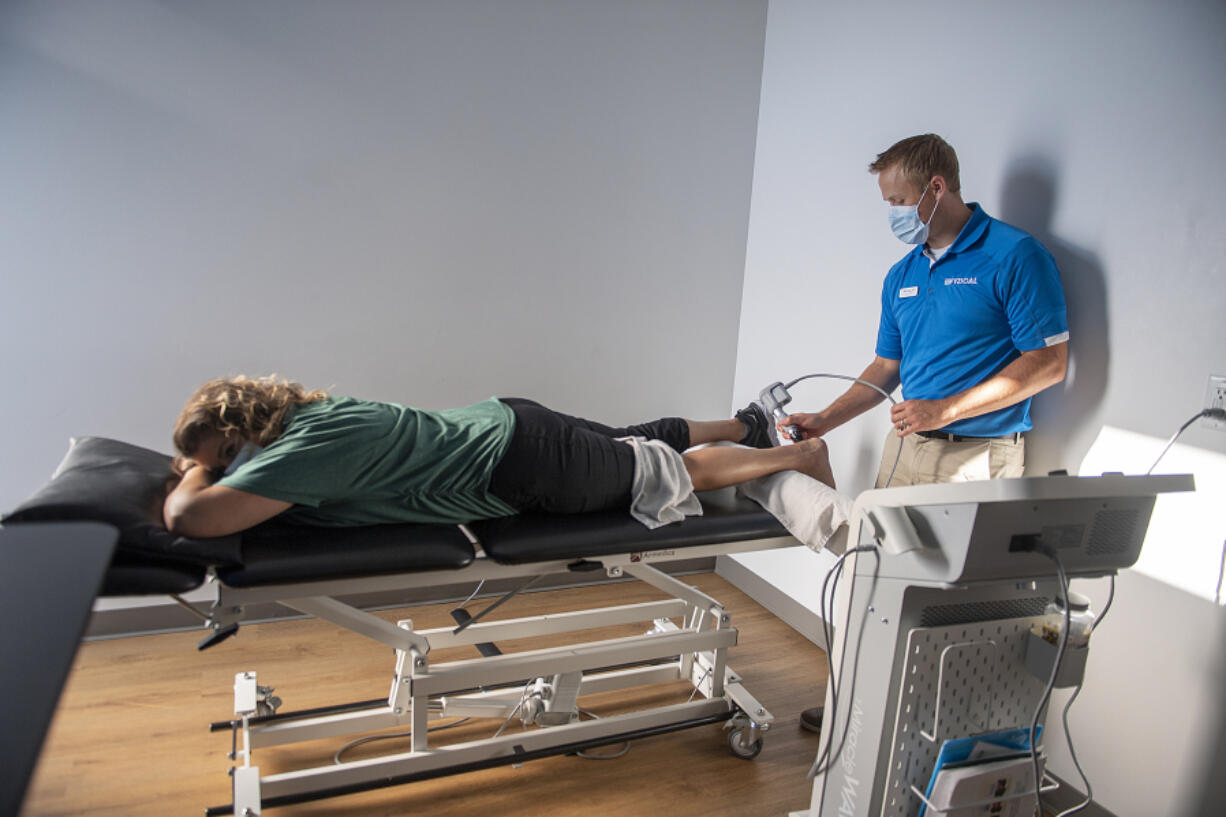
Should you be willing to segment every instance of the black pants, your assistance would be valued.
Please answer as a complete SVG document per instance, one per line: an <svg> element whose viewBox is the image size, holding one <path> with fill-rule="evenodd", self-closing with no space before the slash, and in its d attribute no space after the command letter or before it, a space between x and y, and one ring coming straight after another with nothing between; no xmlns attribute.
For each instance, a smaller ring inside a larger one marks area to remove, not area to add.
<svg viewBox="0 0 1226 817"><path fill-rule="evenodd" d="M518 509L554 513L579 513L630 507L635 460L631 446L614 438L636 436L660 440L680 452L690 447L689 426L682 418L667 418L624 428L615 428L553 411L533 401L520 398L499 398L515 413L516 425L507 451L492 473L489 492Z"/></svg>

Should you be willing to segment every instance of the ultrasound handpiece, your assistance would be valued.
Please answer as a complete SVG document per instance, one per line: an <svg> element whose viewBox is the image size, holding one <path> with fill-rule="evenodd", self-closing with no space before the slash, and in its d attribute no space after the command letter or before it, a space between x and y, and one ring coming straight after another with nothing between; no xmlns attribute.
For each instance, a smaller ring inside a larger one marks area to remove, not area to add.
<svg viewBox="0 0 1226 817"><path fill-rule="evenodd" d="M775 382L762 390L759 395L759 402L770 418L776 424L786 418L789 414L782 408L793 399L782 382ZM782 427L783 432L792 442L799 442L802 438L799 428L794 425L787 425Z"/></svg>

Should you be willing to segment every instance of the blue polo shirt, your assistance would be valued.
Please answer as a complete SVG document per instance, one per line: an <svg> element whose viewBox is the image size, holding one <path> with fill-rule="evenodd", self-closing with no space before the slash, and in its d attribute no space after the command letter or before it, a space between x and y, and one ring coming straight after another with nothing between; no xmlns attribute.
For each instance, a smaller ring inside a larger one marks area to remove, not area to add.
<svg viewBox="0 0 1226 817"><path fill-rule="evenodd" d="M876 353L879 357L901 361L900 374L904 399L941 399L957 394L990 378L1018 357L1020 353L1064 342L1069 338L1064 295L1058 269L1050 253L1031 235L987 215L977 203L969 203L972 214L955 241L940 259L932 263L919 246L893 266L885 278ZM1030 430L1029 399L994 412L954 422L942 430L969 436L995 436Z"/></svg>

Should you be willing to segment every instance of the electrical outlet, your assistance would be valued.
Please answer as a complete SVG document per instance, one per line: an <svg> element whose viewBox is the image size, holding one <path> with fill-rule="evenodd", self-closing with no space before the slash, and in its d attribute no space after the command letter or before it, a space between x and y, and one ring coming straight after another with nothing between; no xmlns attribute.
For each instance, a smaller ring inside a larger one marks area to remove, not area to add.
<svg viewBox="0 0 1226 817"><path fill-rule="evenodd" d="M1226 409L1226 376L1216 375L1210 375L1204 408L1211 408ZM1205 426L1219 430L1226 430L1226 421L1213 418L1206 417L1201 419Z"/></svg>

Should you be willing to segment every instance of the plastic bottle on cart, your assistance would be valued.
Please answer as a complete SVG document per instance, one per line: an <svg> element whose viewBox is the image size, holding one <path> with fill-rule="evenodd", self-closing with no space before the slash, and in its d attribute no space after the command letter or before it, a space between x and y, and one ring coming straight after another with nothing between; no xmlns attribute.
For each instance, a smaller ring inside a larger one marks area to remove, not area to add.
<svg viewBox="0 0 1226 817"><path fill-rule="evenodd" d="M1069 599L1069 630L1067 644L1069 648L1085 647L1088 643L1095 619L1094 614L1090 608L1090 600L1083 595L1070 591L1068 595ZM1050 642L1057 643L1064 626L1064 599L1058 595L1047 606L1044 612L1044 619L1041 634Z"/></svg>

